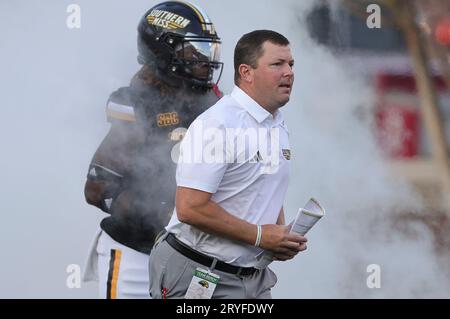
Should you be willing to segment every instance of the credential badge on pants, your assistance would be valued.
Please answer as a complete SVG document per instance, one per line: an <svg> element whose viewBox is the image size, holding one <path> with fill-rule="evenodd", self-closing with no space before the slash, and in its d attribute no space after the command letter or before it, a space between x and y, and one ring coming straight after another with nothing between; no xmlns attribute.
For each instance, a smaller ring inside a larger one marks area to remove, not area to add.
<svg viewBox="0 0 450 319"><path fill-rule="evenodd" d="M215 289L219 281L220 276L209 271L199 268L197 268L194 273L194 275L189 286L184 299L211 299Z"/></svg>

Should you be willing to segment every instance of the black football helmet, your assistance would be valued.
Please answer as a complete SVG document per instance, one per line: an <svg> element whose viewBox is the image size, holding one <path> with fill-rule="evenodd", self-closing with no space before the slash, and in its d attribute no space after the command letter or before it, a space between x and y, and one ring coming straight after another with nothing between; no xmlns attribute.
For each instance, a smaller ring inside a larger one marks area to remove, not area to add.
<svg viewBox="0 0 450 319"><path fill-rule="evenodd" d="M224 66L220 61L220 52L221 42L212 23L207 15L198 7L187 2L175 1L167 1L154 6L145 13L138 26L138 49L139 53L138 60L141 64L150 64L155 63L158 70L164 75L183 79L194 86L209 88L218 83Z"/></svg>

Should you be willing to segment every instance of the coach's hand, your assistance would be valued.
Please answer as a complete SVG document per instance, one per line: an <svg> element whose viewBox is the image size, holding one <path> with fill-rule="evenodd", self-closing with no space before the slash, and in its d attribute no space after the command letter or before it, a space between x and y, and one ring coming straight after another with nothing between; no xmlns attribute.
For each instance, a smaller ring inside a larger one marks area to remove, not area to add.
<svg viewBox="0 0 450 319"><path fill-rule="evenodd" d="M301 251L303 251L307 249L306 243L308 238L297 234L289 234L290 227L288 226L271 224L266 225L262 225L262 234L260 246L261 247L274 253L274 259L283 261L291 259Z"/></svg>

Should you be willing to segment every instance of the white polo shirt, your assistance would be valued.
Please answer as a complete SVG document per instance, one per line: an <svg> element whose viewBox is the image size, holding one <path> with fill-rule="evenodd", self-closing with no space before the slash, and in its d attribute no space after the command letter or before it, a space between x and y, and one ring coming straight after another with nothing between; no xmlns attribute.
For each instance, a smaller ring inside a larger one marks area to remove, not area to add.
<svg viewBox="0 0 450 319"><path fill-rule="evenodd" d="M279 109L273 116L239 88L235 86L231 94L225 96L198 117L190 126L181 144L181 151L176 174L177 186L196 189L212 193L211 199L232 215L254 224L275 224L282 206L288 186L290 151L287 129ZM178 221L176 208L166 229L194 249L217 259L237 266L250 267L256 265L256 257L262 249L244 243L206 233L194 227Z"/></svg>

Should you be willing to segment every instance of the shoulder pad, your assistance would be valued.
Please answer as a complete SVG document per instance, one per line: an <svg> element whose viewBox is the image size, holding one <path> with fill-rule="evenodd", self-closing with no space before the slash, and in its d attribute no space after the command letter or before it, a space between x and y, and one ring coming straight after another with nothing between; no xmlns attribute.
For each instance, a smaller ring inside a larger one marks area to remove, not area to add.
<svg viewBox="0 0 450 319"><path fill-rule="evenodd" d="M134 96L131 90L127 87L123 87L112 93L109 98L107 102L106 109L107 119L110 123L113 120L119 120L131 122L135 122L136 118L134 110L135 100Z"/></svg>

